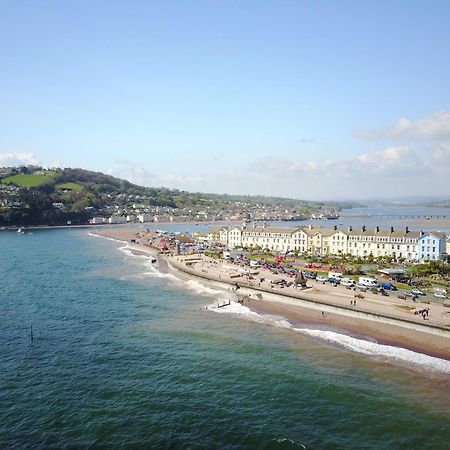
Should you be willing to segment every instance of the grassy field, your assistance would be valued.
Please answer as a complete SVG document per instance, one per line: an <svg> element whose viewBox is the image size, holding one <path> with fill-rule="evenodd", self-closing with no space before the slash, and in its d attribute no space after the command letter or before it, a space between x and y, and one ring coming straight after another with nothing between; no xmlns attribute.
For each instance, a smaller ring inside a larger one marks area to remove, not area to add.
<svg viewBox="0 0 450 450"><path fill-rule="evenodd" d="M58 184L55 186L57 189L64 190L70 190L76 192L80 192L84 189L83 186L77 183L72 182L68 182L66 183L62 183Z"/></svg>
<svg viewBox="0 0 450 450"><path fill-rule="evenodd" d="M6 184L13 183L21 187L33 187L40 186L47 183L51 182L55 175L55 172L48 171L43 174L20 174L7 177L1 181Z"/></svg>

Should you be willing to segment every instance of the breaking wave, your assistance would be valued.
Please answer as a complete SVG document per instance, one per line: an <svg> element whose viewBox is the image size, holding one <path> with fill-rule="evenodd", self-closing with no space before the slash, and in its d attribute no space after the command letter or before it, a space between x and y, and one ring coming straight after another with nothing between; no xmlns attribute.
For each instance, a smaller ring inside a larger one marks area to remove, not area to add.
<svg viewBox="0 0 450 450"><path fill-rule="evenodd" d="M333 344L338 345L351 351L386 360L395 360L416 365L436 371L450 374L450 361L409 350L404 348L392 346L350 336L329 330L295 327L287 320L282 317L258 314L246 306L232 300L230 305L218 308L215 304L208 305L208 309L217 313L228 314L233 314L252 321L291 330L305 335L324 340Z"/></svg>

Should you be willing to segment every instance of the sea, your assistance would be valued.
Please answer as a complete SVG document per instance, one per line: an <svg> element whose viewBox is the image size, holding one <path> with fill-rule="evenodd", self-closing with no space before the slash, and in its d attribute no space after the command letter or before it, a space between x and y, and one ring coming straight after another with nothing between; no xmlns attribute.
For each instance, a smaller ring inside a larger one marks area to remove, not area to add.
<svg viewBox="0 0 450 450"><path fill-rule="evenodd" d="M7 231L0 233L0 448L34 448L267 449L448 449L450 441L450 362L404 349L379 344L374 340L300 323L290 323L286 318L260 315L233 301L231 294L206 287L196 281L182 281L169 274L160 273L148 257L133 255L122 242L94 236L91 229L30 230L23 234ZM231 300L231 307L216 309L211 307L227 299ZM183 231L188 225L170 225L167 229Z"/></svg>

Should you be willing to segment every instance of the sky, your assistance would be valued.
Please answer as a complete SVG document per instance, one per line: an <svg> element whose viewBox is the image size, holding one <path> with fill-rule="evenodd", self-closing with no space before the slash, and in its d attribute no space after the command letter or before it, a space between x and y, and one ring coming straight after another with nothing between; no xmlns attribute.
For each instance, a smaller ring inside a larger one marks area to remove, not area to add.
<svg viewBox="0 0 450 450"><path fill-rule="evenodd" d="M450 195L450 1L388 0L367 1L273 0L114 1L0 0L0 167L21 164L38 164L47 167L76 167L108 173L147 186L160 186L198 192L275 195L310 200L334 200L413 195Z"/></svg>

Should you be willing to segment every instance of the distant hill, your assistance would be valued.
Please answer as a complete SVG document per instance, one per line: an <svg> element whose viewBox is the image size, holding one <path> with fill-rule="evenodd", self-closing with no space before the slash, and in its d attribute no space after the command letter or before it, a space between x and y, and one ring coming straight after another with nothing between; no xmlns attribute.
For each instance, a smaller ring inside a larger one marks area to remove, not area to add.
<svg viewBox="0 0 450 450"><path fill-rule="evenodd" d="M174 189L138 186L128 181L98 172L72 168L47 170L36 166L0 168L0 225L37 225L41 224L52 225L71 223L85 223L95 215L109 216L117 211L121 213L134 209L137 203L142 208L160 207L186 211L191 214L196 211L207 209L210 213L219 214L224 211L246 210L240 205L262 205L285 208L298 214L307 214L312 211L323 210L337 211L341 208L351 206L351 203L320 202L261 196L245 196L191 193Z"/></svg>

